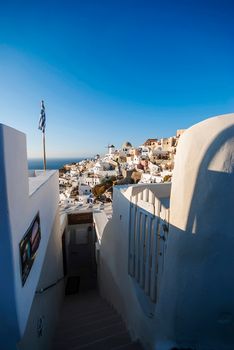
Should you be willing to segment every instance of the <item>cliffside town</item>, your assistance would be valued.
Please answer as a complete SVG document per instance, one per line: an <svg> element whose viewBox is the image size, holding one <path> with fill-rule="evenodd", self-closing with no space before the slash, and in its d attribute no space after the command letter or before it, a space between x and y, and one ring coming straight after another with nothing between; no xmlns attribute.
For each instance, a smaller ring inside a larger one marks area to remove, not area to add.
<svg viewBox="0 0 234 350"><path fill-rule="evenodd" d="M109 208L112 201L112 185L121 185L133 183L153 183L170 182L173 172L176 149L180 137L185 129L177 130L176 135L168 138L156 139L147 139L143 144L136 148L129 142L125 142L120 149L116 149L114 145L108 145L108 153L103 156L97 155L92 159L83 160L77 163L67 164L59 170L60 204L61 210L70 211L76 209L80 210L89 208L92 209L96 207L100 209L105 206L105 208Z"/></svg>

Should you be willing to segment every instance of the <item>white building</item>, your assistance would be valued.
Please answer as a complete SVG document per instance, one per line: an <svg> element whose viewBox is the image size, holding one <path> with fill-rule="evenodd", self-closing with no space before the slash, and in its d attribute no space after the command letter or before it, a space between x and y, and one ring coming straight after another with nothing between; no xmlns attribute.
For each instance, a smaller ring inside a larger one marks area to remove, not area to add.
<svg viewBox="0 0 234 350"><path fill-rule="evenodd" d="M80 196L85 195L89 195L92 191L90 186L86 184L81 184L83 183L79 184L79 194Z"/></svg>
<svg viewBox="0 0 234 350"><path fill-rule="evenodd" d="M99 159L95 164L95 166L91 169L89 169L95 173L93 174L98 174L99 172L99 171L103 170L103 165L102 167L101 162Z"/></svg>
<svg viewBox="0 0 234 350"><path fill-rule="evenodd" d="M84 184L88 185L92 188L97 185L100 184L100 176L96 175L92 176L83 176L79 178L79 184L83 183Z"/></svg>
<svg viewBox="0 0 234 350"><path fill-rule="evenodd" d="M139 148L141 153L141 156L144 157L149 157L150 151L151 150L147 147L143 145L142 144Z"/></svg>
<svg viewBox="0 0 234 350"><path fill-rule="evenodd" d="M133 159L133 163L134 165L139 164L141 157L140 155L134 155Z"/></svg>
<svg viewBox="0 0 234 350"><path fill-rule="evenodd" d="M155 183L162 183L163 181L163 176L161 175L155 175L148 173L142 173L141 178L139 182L139 184L140 184L144 183L142 184L150 183L148 184Z"/></svg>
<svg viewBox="0 0 234 350"><path fill-rule="evenodd" d="M119 151L120 156L125 156L129 155L132 148L132 144L128 141L127 141L123 143L121 148L120 153Z"/></svg>
<svg viewBox="0 0 234 350"><path fill-rule="evenodd" d="M148 162L148 167L152 175L153 174L159 172L160 168L160 167L155 164L151 163L153 162Z"/></svg>
<svg viewBox="0 0 234 350"><path fill-rule="evenodd" d="M60 202L63 202L68 198L65 193L63 193L63 192L59 194Z"/></svg>
<svg viewBox="0 0 234 350"><path fill-rule="evenodd" d="M108 145L108 153L109 155L113 155L115 152L115 146L113 145Z"/></svg>

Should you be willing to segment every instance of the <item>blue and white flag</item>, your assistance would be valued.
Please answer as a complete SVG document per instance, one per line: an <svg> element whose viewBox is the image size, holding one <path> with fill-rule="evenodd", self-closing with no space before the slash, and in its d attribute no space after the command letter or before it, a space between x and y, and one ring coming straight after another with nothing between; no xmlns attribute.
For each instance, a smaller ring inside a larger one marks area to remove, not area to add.
<svg viewBox="0 0 234 350"><path fill-rule="evenodd" d="M44 134L45 130L46 122L46 118L45 109L44 102L42 99L41 104L41 108L40 117L38 129L42 131Z"/></svg>

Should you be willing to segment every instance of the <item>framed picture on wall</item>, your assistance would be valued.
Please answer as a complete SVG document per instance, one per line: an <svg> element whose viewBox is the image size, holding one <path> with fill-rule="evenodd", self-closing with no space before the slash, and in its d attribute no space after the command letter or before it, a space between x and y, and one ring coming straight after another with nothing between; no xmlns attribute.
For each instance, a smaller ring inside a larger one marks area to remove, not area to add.
<svg viewBox="0 0 234 350"><path fill-rule="evenodd" d="M34 218L30 226L20 242L19 246L20 252L21 273L22 285L24 286L31 269L34 262L41 238L40 217L38 212Z"/></svg>

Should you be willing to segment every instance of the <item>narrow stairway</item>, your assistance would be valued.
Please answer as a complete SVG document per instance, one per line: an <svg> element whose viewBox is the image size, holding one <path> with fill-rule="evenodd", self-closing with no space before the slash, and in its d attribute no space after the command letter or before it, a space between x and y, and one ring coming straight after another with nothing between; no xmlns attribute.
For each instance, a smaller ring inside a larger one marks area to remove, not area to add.
<svg viewBox="0 0 234 350"><path fill-rule="evenodd" d="M142 350L141 344L132 341L121 318L99 295L96 289L92 289L85 292L66 296L65 299L62 311L54 340L53 350L76 350L80 349L89 350L109 350L113 349L126 350Z"/></svg>

